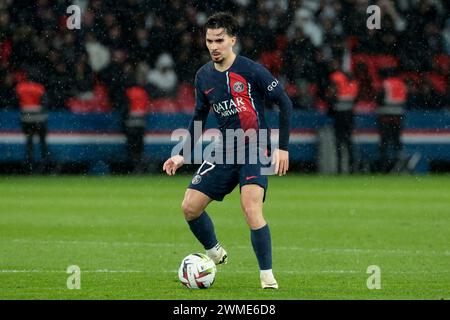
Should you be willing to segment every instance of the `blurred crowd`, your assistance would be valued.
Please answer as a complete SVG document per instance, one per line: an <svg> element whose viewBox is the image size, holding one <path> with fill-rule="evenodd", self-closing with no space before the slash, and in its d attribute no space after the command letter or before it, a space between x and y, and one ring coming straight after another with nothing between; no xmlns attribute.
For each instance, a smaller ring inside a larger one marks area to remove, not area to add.
<svg viewBox="0 0 450 320"><path fill-rule="evenodd" d="M119 110L126 101L125 89L131 86L140 86L146 90L150 98L151 111L191 111L194 99L192 85L196 70L210 59L204 44L203 26L209 14L218 11L232 12L241 25L237 50L241 54L261 62L284 84L297 109L319 108L326 105L325 91L329 84L329 76L338 65L354 76L362 92L358 99L357 108L375 107L377 93L382 87L377 71L385 67L396 67L408 85L408 108L437 109L449 107L450 31L449 2L444 0L380 0L376 1L360 0L170 0L80 0L76 1L24 0L0 0L0 109L19 107L15 89L17 84L29 77L42 84L46 89L45 99L48 109L81 112ZM65 9L73 3L81 8L81 29L69 30L65 23L69 15ZM370 15L366 11L370 4L377 4L381 10L381 29L368 30L366 23Z"/></svg>

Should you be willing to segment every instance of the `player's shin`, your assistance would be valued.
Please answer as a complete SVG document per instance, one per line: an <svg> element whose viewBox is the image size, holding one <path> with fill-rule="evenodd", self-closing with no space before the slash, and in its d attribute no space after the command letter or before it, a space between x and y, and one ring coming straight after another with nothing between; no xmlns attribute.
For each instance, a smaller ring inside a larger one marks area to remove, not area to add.
<svg viewBox="0 0 450 320"><path fill-rule="evenodd" d="M199 217L193 220L188 221L191 230L196 237L199 241L204 247L208 256L213 260L215 264L226 264L228 259L227 253L217 240L214 229L213 223L208 214L204 211Z"/></svg>
<svg viewBox="0 0 450 320"><path fill-rule="evenodd" d="M207 250L215 247L218 243L215 233L214 227L213 223L208 214L204 211L198 218L188 221L187 221L192 232L199 241L204 247Z"/></svg>
<svg viewBox="0 0 450 320"><path fill-rule="evenodd" d="M271 288L278 289L278 285L273 275L272 270L272 250L270 230L268 224L267 224L261 228L255 230L251 230L251 240L253 248L257 258L260 270L260 274L261 284L262 288Z"/></svg>

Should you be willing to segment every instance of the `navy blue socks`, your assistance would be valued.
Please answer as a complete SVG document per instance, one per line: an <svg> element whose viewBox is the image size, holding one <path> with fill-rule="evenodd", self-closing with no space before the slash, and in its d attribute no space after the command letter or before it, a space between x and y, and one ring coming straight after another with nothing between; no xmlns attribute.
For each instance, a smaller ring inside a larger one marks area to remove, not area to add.
<svg viewBox="0 0 450 320"><path fill-rule="evenodd" d="M195 236L204 247L207 250L213 248L218 242L216 238L214 227L213 223L208 214L204 211L199 217L191 221L187 221L191 230Z"/></svg>
<svg viewBox="0 0 450 320"><path fill-rule="evenodd" d="M253 248L257 258L260 270L268 270L272 269L272 251L270 230L267 224L258 230L251 230L251 240ZM213 223L208 214L204 211L199 217L191 221L187 221L191 230L195 236L207 251L212 248L218 243L215 233Z"/></svg>
<svg viewBox="0 0 450 320"><path fill-rule="evenodd" d="M257 258L260 270L267 270L272 269L272 251L270 229L267 223L265 226L259 229L255 230L251 230L251 242Z"/></svg>

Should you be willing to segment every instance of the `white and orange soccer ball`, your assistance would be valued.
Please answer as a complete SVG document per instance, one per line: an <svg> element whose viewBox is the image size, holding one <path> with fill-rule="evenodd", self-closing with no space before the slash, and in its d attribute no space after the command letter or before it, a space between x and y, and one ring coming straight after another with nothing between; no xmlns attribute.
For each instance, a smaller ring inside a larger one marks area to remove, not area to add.
<svg viewBox="0 0 450 320"><path fill-rule="evenodd" d="M183 259L179 268L178 273L179 279L183 285L191 289L205 289L211 287L215 280L216 272L216 266L212 259L206 255L201 253L195 253L187 256Z"/></svg>

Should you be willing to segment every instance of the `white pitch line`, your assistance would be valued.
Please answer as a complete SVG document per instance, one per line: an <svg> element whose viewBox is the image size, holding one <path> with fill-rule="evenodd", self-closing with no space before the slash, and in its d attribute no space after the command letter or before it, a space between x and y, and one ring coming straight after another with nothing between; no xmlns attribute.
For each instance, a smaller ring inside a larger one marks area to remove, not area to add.
<svg viewBox="0 0 450 320"><path fill-rule="evenodd" d="M276 270L275 274L276 273L285 274L363 274L367 274L366 269L359 270L294 270ZM383 274L400 274L404 275L409 274L443 274L450 273L450 270L434 271L427 270L405 271L382 271ZM223 269L217 272L223 273L252 274L258 274L258 272L253 270L237 270ZM165 273L177 273L177 270L166 270Z"/></svg>
<svg viewBox="0 0 450 320"><path fill-rule="evenodd" d="M76 245L94 245L117 246L138 246L147 247L145 246L152 247L169 247L190 246L187 244L165 243L139 242L119 242L115 241L111 242L103 241L96 241L64 240L39 240L17 239L13 239L12 242L19 243L30 243L53 244L58 244L65 245L69 244ZM11 241L5 240L1 240L0 242L9 242Z"/></svg>
<svg viewBox="0 0 450 320"><path fill-rule="evenodd" d="M309 248L294 246L274 246L272 250L279 250L300 251L312 253L333 254L351 253L354 254L389 254L409 256L450 256L450 251L420 250L386 249L372 249L350 248ZM149 247L191 247L191 244L181 243L162 243L140 242L124 242L90 241L68 240L39 240L17 239L13 239L11 240L0 240L0 242L30 243L34 244L38 243L45 244L59 244L64 245L68 244L77 245L93 245L116 246L126 246ZM238 245L230 247L234 249L251 249L251 246Z"/></svg>
<svg viewBox="0 0 450 320"><path fill-rule="evenodd" d="M361 270L306 270L308 271L300 270L277 270L276 273L281 274L328 274L366 274L366 270L361 269ZM82 270L81 268L81 273L149 273L149 274L153 271L149 270L109 270L105 269L93 270ZM4 270L0 270L0 273L66 273L66 270L41 270L35 269L27 270L23 269L23 270L6 269ZM437 271L423 270L419 270L415 271L384 271L383 274L443 274L450 273L450 270ZM257 271L253 270L231 270L223 269L219 271L220 273L247 274L257 274ZM157 270L156 273L161 273L159 272L177 274L179 270Z"/></svg>
<svg viewBox="0 0 450 320"><path fill-rule="evenodd" d="M37 269L25 270L4 269L6 270L0 270L0 273L68 273L64 270L41 270ZM97 270L81 270L81 273L144 273L149 272L151 271L133 270L114 270L101 269Z"/></svg>
<svg viewBox="0 0 450 320"><path fill-rule="evenodd" d="M364 270L360 271L352 270L333 270L311 271L281 271L281 270L276 273L288 274L321 273L336 273L340 274L351 273L364 273ZM81 269L80 271L83 275L83 273L151 273L151 270L144 271L142 270L85 270ZM39 270L35 269L27 270L13 270L6 269L4 270L0 270L0 273L66 273L66 270ZM241 270L233 270L231 271L225 271L225 273L250 274L257 274L257 271L247 270L249 271ZM172 273L177 274L179 270L164 270L160 271L155 272Z"/></svg>
<svg viewBox="0 0 450 320"><path fill-rule="evenodd" d="M304 249L305 251L323 253L368 253L366 254L375 253L385 254L414 255L439 255L450 256L450 251L439 251L431 250L427 251L421 250L413 250L391 249L370 249L348 248L307 248L285 247L276 247L276 249L287 250L296 250L296 249L300 250Z"/></svg>

